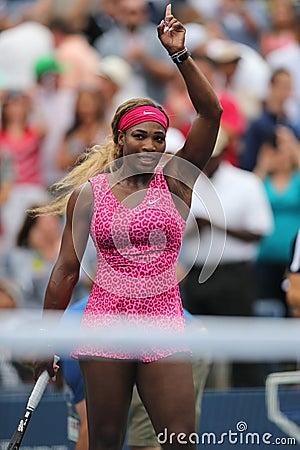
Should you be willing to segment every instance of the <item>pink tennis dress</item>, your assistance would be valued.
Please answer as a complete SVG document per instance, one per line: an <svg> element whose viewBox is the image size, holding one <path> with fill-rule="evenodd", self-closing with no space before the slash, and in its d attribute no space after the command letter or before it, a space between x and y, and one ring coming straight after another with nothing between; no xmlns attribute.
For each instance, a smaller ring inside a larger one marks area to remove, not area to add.
<svg viewBox="0 0 300 450"><path fill-rule="evenodd" d="M102 330L117 324L122 319L133 327L137 325L157 325L160 331L183 333L185 326L182 305L176 275L176 265L186 223L177 210L174 203L161 167L159 165L143 200L136 208L128 208L115 197L109 185L107 174L100 174L90 179L94 196L94 209L91 224L91 235L97 251L98 267L92 290L82 320L82 329L96 328ZM142 349L137 353L118 348L116 344L110 346L84 346L74 352L72 356L96 356L121 359L138 359L144 362L150 362L165 357L183 349L159 348L156 344L153 348Z"/></svg>

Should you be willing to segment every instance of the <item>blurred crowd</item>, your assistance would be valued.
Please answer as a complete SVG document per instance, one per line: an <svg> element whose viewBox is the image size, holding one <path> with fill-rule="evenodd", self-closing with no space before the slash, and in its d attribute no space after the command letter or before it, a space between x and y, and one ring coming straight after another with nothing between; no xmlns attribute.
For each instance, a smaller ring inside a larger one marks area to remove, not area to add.
<svg viewBox="0 0 300 450"><path fill-rule="evenodd" d="M163 17L168 0L0 0L0 207L0 281L12 283L18 292L18 308L41 308L45 289L51 269L59 250L64 217L32 217L27 209L49 202L55 185L93 144L103 144L110 133L110 124L116 105L132 97L148 96L163 106L169 115L171 128L167 138L167 149L174 154L189 131L194 112L180 74L156 37L156 26ZM300 85L298 73L300 65L300 0L173 0L172 5L174 15L187 27L186 41L194 59L217 92L224 111L221 121L221 129L213 157L204 171L220 198L225 227L216 210L208 217L201 201L193 200L192 215L196 220L188 222L178 270L183 270L182 293L185 306L192 314L251 316L257 315L286 317L290 315L282 282L289 262L292 244L300 225ZM82 273L72 302L89 294L95 259L91 244L86 253ZM244 374L239 366L233 382L236 386L251 385L249 367ZM215 231L213 246L220 247L225 231L227 235L222 253L208 256L212 227ZM201 176L195 190L210 203L209 188ZM217 268L209 279L203 283L197 282L205 264Z"/></svg>

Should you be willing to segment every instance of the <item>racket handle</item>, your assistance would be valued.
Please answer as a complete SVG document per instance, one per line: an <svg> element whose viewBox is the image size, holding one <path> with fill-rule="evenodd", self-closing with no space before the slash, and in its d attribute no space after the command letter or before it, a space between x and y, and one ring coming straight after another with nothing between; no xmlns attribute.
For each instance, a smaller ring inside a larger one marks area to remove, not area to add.
<svg viewBox="0 0 300 450"><path fill-rule="evenodd" d="M27 408L31 410L32 411L37 407L46 388L50 378L47 370L46 370L42 372L42 373L39 377L32 391L27 404ZM54 355L54 359L53 366L55 366L59 360L60 358L56 355Z"/></svg>

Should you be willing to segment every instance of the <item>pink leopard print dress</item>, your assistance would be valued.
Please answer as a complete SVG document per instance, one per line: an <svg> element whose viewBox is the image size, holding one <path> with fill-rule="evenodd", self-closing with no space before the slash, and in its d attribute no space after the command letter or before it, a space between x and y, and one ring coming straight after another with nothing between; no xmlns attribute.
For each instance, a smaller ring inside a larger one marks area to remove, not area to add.
<svg viewBox="0 0 300 450"><path fill-rule="evenodd" d="M109 185L107 174L100 174L90 179L94 196L94 209L91 224L91 235L97 251L98 269L82 322L83 329L96 327L101 330L117 325L119 321L125 319L131 328L137 326L137 341L141 332L140 326L159 326L159 330L183 333L185 325L181 300L176 277L176 265L186 223L176 208L163 173L162 167L158 167L142 202L136 208L129 208L124 205L114 196ZM136 354L115 346L100 348L83 347L75 351L72 356L97 356L121 359L138 359L144 362L151 362L179 351L186 351L186 348L143 348Z"/></svg>

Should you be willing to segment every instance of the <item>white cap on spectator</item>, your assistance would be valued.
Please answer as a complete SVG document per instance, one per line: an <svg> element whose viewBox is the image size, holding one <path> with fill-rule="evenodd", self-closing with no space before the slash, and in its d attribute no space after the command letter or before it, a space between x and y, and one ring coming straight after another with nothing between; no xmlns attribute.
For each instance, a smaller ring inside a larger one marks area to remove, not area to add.
<svg viewBox="0 0 300 450"><path fill-rule="evenodd" d="M167 129L166 138L166 152L174 154L180 149L182 148L185 142L185 138L181 131L176 128L171 127Z"/></svg>
<svg viewBox="0 0 300 450"><path fill-rule="evenodd" d="M116 56L108 56L101 59L97 72L99 76L110 79L112 81L117 85L120 90L125 86L128 81L131 74L131 68L129 64L123 59Z"/></svg>
<svg viewBox="0 0 300 450"><path fill-rule="evenodd" d="M207 38L207 32L204 26L200 24L191 22L185 24L186 32L186 46L191 52L198 47L202 45L206 42Z"/></svg>
<svg viewBox="0 0 300 450"><path fill-rule="evenodd" d="M206 46L206 53L209 58L213 61L217 63L227 63L237 61L241 58L241 51L238 45L232 41L219 39L213 39L208 42Z"/></svg>

